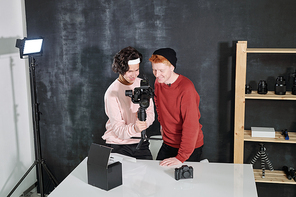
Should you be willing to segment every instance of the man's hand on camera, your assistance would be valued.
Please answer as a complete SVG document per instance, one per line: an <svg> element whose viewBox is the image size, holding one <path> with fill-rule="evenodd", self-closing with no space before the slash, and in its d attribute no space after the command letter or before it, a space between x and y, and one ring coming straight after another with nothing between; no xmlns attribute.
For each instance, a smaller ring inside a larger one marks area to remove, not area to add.
<svg viewBox="0 0 296 197"><path fill-rule="evenodd" d="M141 121L137 119L135 126L135 130L138 134L139 133L142 131L147 129L147 125L146 121Z"/></svg>
<svg viewBox="0 0 296 197"><path fill-rule="evenodd" d="M164 160L160 162L160 166L171 166L181 164L182 162L175 157L171 157L171 158L164 159Z"/></svg>

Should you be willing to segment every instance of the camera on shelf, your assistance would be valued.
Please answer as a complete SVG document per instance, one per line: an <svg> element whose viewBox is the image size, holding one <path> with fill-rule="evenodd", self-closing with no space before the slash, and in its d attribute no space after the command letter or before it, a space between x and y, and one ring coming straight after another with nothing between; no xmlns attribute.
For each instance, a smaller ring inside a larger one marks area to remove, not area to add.
<svg viewBox="0 0 296 197"><path fill-rule="evenodd" d="M275 87L275 94L278 95L285 95L286 93L286 84L285 80L283 76L278 76L276 80Z"/></svg>
<svg viewBox="0 0 296 197"><path fill-rule="evenodd" d="M187 165L183 165L179 168L175 168L175 179L177 180L182 179L186 179L193 178L193 169L190 165L189 168Z"/></svg>
<svg viewBox="0 0 296 197"><path fill-rule="evenodd" d="M282 167L284 168L282 168L286 175L289 180L294 179L295 182L296 180L295 172L294 168L285 166Z"/></svg>
<svg viewBox="0 0 296 197"><path fill-rule="evenodd" d="M245 94L251 94L252 92L252 87L250 85L246 84L245 87Z"/></svg>

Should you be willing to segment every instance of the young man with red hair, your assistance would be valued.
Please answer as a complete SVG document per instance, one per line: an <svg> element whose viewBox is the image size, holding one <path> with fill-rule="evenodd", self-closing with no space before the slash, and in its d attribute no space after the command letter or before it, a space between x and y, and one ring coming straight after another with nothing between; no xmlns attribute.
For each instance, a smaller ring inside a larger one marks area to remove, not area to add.
<svg viewBox="0 0 296 197"><path fill-rule="evenodd" d="M153 73L156 78L155 83L155 95L154 99L159 122L161 126L160 130L164 141L157 155L157 160L162 160L159 165L166 166L170 166L180 164L186 161L200 161L202 152L203 143L203 137L202 126L199 122L200 116L199 106L200 98L193 84L189 79L182 75L175 73L176 64L177 60L176 53L172 48L162 48L155 51L149 60L152 64Z"/></svg>

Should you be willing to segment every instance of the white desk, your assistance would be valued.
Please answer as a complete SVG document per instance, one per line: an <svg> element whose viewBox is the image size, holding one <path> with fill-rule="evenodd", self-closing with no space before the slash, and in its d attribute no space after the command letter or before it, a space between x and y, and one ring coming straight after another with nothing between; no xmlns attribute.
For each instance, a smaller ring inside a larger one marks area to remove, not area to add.
<svg viewBox="0 0 296 197"><path fill-rule="evenodd" d="M183 165L185 164L193 167L194 174L193 179L181 179L177 182L174 178L174 168L182 166L166 167L159 166L159 161L151 160L137 160L136 163L125 160L122 161L123 179L123 184L108 191L103 190L88 184L87 177L87 158L84 159L48 197L62 197L66 196L77 197L96 197L100 196L129 197L141 197L145 196L156 197L156 196L163 197L167 196L172 197L176 196L183 197L187 196L214 197L257 197L257 192L254 178L252 165L248 164L235 164L213 163L185 162Z"/></svg>

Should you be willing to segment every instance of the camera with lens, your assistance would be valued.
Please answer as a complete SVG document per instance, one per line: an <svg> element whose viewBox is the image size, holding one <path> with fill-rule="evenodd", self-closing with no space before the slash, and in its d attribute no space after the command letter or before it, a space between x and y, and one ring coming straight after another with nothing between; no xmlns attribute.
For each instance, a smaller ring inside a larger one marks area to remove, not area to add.
<svg viewBox="0 0 296 197"><path fill-rule="evenodd" d="M134 91L130 90L126 90L125 93L125 95L130 97L131 98L133 103L141 105L140 106L140 107L145 109L149 107L150 102L150 98L152 98L154 93L153 94L153 89L150 87L147 79L142 79L140 83L140 87L138 87L134 88Z"/></svg>
<svg viewBox="0 0 296 197"><path fill-rule="evenodd" d="M139 104L138 115L138 119L141 121L146 121L146 115L147 117L146 110L150 104L150 98L153 98L154 94L154 93L153 89L149 86L149 84L148 80L144 77L144 79L142 79L140 83L140 87L138 87L134 88L134 92L133 90L127 90L125 91L125 95L131 98L132 102L136 104ZM141 137L132 137L132 139L141 139L139 143L136 148L138 150L139 150L143 142L146 140L152 139L159 140L158 138L148 138L146 135L146 130L142 130L144 131L141 131Z"/></svg>
<svg viewBox="0 0 296 197"><path fill-rule="evenodd" d="M175 179L177 180L182 179L186 179L193 178L193 169L190 165L189 168L187 165L183 165L179 168L175 168Z"/></svg>
<svg viewBox="0 0 296 197"><path fill-rule="evenodd" d="M286 93L286 84L285 80L283 76L278 76L276 80L275 87L275 94L278 95L285 95Z"/></svg>
<svg viewBox="0 0 296 197"><path fill-rule="evenodd" d="M295 173L296 173L293 167L282 166L284 167L282 168L286 175L289 180L294 179L294 181L296 181L296 177Z"/></svg>
<svg viewBox="0 0 296 197"><path fill-rule="evenodd" d="M152 98L154 94L154 92L152 88L150 87L147 79L143 79L140 83L140 87L138 87L134 88L134 91L130 90L126 90L125 93L125 95L130 97L133 103L141 105L140 106L138 112L138 119L141 121L146 121L146 115L147 117L146 110L150 104L150 98ZM148 139L146 135L146 130L142 130L141 133L140 141L136 148L138 150L139 150L143 142ZM138 139L138 137L131 137L134 139Z"/></svg>

